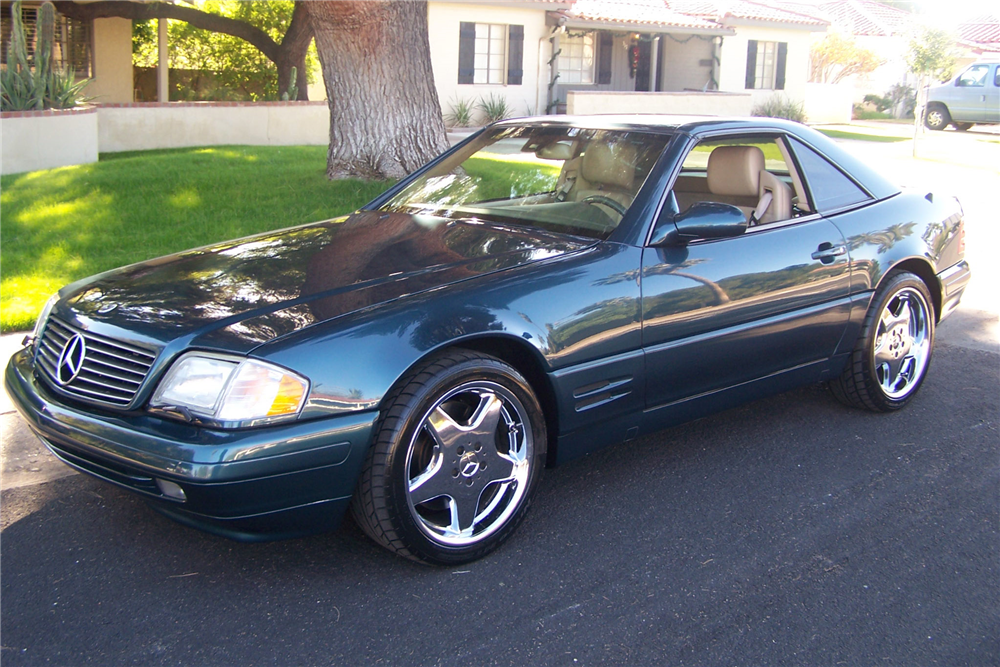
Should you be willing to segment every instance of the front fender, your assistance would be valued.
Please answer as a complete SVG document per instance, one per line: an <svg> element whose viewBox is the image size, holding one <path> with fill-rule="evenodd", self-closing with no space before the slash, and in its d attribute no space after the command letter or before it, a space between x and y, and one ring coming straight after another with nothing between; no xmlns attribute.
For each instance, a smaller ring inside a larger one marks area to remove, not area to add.
<svg viewBox="0 0 1000 667"><path fill-rule="evenodd" d="M398 380L423 359L444 348L491 337L519 344L544 373L638 349L641 345L640 294L637 270L642 249L620 244L603 243L584 250L398 299L302 330L263 345L253 351L252 355L303 373L312 381L311 396L301 416L305 418L376 408Z"/></svg>

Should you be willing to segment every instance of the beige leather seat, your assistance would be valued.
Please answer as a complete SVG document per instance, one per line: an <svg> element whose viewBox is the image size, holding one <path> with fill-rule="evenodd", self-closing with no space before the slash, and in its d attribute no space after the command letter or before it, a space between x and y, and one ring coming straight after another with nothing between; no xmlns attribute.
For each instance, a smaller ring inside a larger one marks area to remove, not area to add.
<svg viewBox="0 0 1000 667"><path fill-rule="evenodd" d="M602 196L607 197L627 207L631 204L635 194L634 187L636 152L634 146L627 144L610 145L602 142L594 142L588 145L584 154L580 160L575 182L568 198L574 201L580 201L592 196Z"/></svg>
<svg viewBox="0 0 1000 667"><path fill-rule="evenodd" d="M791 188L764 168L765 164L763 152L757 146L719 146L710 153L707 168L707 182L713 200L737 206L742 210L752 224L760 224L792 218L792 193Z"/></svg>

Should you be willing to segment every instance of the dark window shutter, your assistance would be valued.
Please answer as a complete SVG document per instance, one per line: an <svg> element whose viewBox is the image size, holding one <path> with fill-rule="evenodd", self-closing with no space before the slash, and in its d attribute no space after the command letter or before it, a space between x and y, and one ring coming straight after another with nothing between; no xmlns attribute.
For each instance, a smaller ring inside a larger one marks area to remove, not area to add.
<svg viewBox="0 0 1000 667"><path fill-rule="evenodd" d="M476 36L475 23L469 22L460 22L459 62L458 84L473 84L475 73L475 40Z"/></svg>
<svg viewBox="0 0 1000 667"><path fill-rule="evenodd" d="M783 90L785 86L787 51L787 43L783 42L779 42L777 52L777 61L775 71L775 90Z"/></svg>
<svg viewBox="0 0 1000 667"><path fill-rule="evenodd" d="M613 35L609 32L598 32L598 52L597 56L598 64L597 83L603 85L611 84L612 69Z"/></svg>
<svg viewBox="0 0 1000 667"><path fill-rule="evenodd" d="M745 89L751 89L755 88L755 78L757 54L757 40L748 40L748 47L745 80Z"/></svg>
<svg viewBox="0 0 1000 667"><path fill-rule="evenodd" d="M508 25L508 51L507 58L508 62L507 85L521 85L523 76L523 25Z"/></svg>

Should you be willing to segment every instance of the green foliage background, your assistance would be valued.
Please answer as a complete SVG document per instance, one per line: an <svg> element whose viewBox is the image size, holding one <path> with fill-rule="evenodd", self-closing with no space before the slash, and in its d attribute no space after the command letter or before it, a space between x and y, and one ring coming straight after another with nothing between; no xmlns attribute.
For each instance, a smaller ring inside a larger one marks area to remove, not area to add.
<svg viewBox="0 0 1000 667"><path fill-rule="evenodd" d="M248 42L233 36L200 29L182 21L172 20L169 25L170 65L172 69L212 71L215 84L214 90L200 99L265 101L281 99L277 84L277 67ZM293 0L203 0L195 3L197 9L248 23L265 31L271 38L280 43L291 22L294 6ZM157 43L155 21L133 22L133 64L138 67L157 67ZM314 44L307 55L306 66L308 81L312 82L318 63ZM195 91L185 86L171 91L171 99L186 100L196 99Z"/></svg>

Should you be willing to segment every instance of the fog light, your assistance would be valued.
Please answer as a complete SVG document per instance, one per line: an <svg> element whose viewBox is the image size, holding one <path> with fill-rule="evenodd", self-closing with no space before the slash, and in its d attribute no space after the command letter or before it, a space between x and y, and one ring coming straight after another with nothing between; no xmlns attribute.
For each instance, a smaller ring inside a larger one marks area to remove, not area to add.
<svg viewBox="0 0 1000 667"><path fill-rule="evenodd" d="M156 478L155 481L161 493L166 496L177 500L186 501L186 496L184 490L177 484L173 482Z"/></svg>

